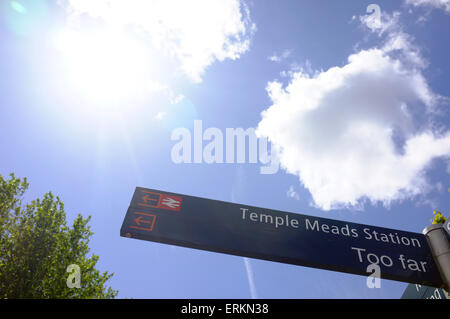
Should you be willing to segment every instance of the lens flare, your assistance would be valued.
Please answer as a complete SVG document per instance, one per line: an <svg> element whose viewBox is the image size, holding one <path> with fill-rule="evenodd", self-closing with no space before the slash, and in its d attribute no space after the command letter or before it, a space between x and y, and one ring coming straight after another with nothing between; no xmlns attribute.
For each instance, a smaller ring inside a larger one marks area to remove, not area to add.
<svg viewBox="0 0 450 319"><path fill-rule="evenodd" d="M10 4L12 9L21 14L25 14L27 13L27 9L20 3L16 1L11 1Z"/></svg>
<svg viewBox="0 0 450 319"><path fill-rule="evenodd" d="M44 0L22 0L18 1L0 1L0 8L2 21L8 29L14 34L22 36L33 35L39 34L48 21L47 17L49 12L48 6Z"/></svg>

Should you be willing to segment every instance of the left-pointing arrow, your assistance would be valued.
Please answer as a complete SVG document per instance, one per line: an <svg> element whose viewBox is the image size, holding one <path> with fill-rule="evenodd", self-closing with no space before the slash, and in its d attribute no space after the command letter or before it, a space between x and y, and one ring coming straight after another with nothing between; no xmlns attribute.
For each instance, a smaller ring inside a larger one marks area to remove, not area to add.
<svg viewBox="0 0 450 319"><path fill-rule="evenodd" d="M135 219L136 224L140 226L142 222L143 223L151 223L151 221L143 219L142 216L140 216Z"/></svg>
<svg viewBox="0 0 450 319"><path fill-rule="evenodd" d="M146 195L142 197L142 200L146 203L151 200L151 197L148 195Z"/></svg>
<svg viewBox="0 0 450 319"><path fill-rule="evenodd" d="M135 223L132 225L130 225L130 228L138 229L148 231L152 231L155 223L156 217L156 215L146 213L142 212L134 212L135 215L131 221Z"/></svg>

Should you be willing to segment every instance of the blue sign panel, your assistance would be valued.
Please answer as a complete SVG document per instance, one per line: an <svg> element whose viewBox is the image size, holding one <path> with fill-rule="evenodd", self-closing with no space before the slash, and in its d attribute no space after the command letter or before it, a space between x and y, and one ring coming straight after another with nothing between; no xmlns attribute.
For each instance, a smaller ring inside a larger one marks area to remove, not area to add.
<svg viewBox="0 0 450 319"><path fill-rule="evenodd" d="M381 278L438 287L443 284L429 249L425 236L421 234L310 216L184 195L137 187L121 228L121 236L247 257L367 276L373 272L367 270L368 265L379 264Z"/></svg>

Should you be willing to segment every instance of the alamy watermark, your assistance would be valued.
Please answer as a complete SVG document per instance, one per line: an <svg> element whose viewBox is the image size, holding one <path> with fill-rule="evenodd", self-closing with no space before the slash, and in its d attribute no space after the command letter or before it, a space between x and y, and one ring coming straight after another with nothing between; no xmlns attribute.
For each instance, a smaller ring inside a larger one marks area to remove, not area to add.
<svg viewBox="0 0 450 319"><path fill-rule="evenodd" d="M72 264L67 267L66 272L70 273L70 274L67 279L66 282L68 288L81 288L81 271L79 265L75 264Z"/></svg>
<svg viewBox="0 0 450 319"><path fill-rule="evenodd" d="M186 128L177 128L172 131L171 140L178 142L172 147L171 154L171 158L173 162L177 164L184 163L203 163L210 164L215 163L219 164L226 163L250 163L255 164L259 162L264 165L260 167L260 174L276 174L279 169L279 161L276 150L272 145L269 155L268 145L269 143L267 138L257 137L256 132L254 128L249 128L245 130L242 128L226 128L224 133L220 129L212 127L203 130L203 124L201 120L194 120L193 132Z"/></svg>
<svg viewBox="0 0 450 319"><path fill-rule="evenodd" d="M377 288L381 288L381 270L379 265L374 263L368 265L367 269L366 269L368 273L372 273L367 277L366 281L366 284L369 289Z"/></svg>
<svg viewBox="0 0 450 319"><path fill-rule="evenodd" d="M368 16L367 25L372 29L378 29L382 27L381 18L381 9L379 5L375 4L370 4L366 9L366 13L371 14L369 15Z"/></svg>

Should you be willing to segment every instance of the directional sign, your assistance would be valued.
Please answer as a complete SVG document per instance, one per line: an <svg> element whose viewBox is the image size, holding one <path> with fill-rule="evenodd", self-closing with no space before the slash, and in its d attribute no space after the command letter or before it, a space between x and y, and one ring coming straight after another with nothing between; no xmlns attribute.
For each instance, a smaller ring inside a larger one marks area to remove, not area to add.
<svg viewBox="0 0 450 319"><path fill-rule="evenodd" d="M444 286L429 249L425 236L421 234L304 215L184 195L137 187L121 228L121 236L210 251L266 260L367 276L371 274L366 267L373 264L379 264L382 278L438 287Z"/></svg>
<svg viewBox="0 0 450 319"><path fill-rule="evenodd" d="M401 299L450 299L450 296L444 289L426 286L421 285L417 284L409 284L402 295Z"/></svg>

